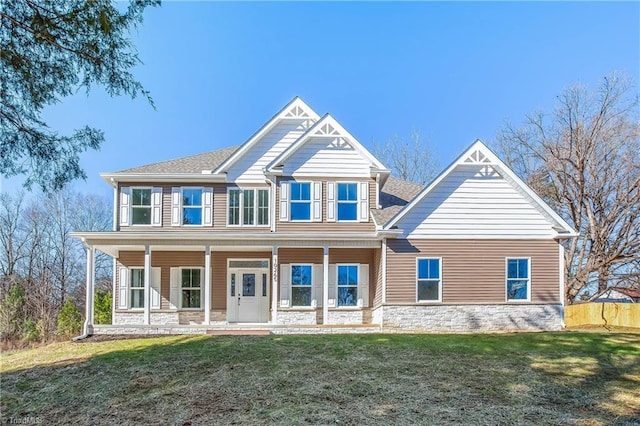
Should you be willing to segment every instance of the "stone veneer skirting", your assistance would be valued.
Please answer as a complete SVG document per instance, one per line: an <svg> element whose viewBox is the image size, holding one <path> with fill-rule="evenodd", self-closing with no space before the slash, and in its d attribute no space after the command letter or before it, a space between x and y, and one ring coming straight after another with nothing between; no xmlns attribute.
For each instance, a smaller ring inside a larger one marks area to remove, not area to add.
<svg viewBox="0 0 640 426"><path fill-rule="evenodd" d="M363 324L363 317L364 315L362 310L329 310L327 319L326 324L333 325L350 325Z"/></svg>
<svg viewBox="0 0 640 426"><path fill-rule="evenodd" d="M315 310L279 310L277 314L277 323L280 325L313 325L317 324L317 314Z"/></svg>
<svg viewBox="0 0 640 426"><path fill-rule="evenodd" d="M150 316L150 321L151 325L180 325L201 324L204 320L204 311L169 311L157 312L151 311ZM117 310L113 316L113 325L142 325L144 321L144 314L142 311L126 312L119 312ZM210 318L211 322L226 322L226 312L222 311L210 311Z"/></svg>
<svg viewBox="0 0 640 426"><path fill-rule="evenodd" d="M559 330L563 328L563 306L559 304L555 305L532 305L528 304L512 305L488 305L411 305L407 306L391 305L386 305L376 308L372 314L373 323L382 324L382 331L399 332L457 333L482 332L533 331L548 331Z"/></svg>

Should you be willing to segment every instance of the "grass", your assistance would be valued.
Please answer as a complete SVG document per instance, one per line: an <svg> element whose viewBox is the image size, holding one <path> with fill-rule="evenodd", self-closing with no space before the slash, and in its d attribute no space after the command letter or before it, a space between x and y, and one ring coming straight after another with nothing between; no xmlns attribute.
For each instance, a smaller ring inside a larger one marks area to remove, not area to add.
<svg viewBox="0 0 640 426"><path fill-rule="evenodd" d="M25 419L44 424L172 424L184 425L215 424L505 424L640 424L640 333L566 332L505 335L327 335L305 336L177 336L107 341L93 338L83 343L57 343L42 348L4 353L1 358L2 423Z"/></svg>

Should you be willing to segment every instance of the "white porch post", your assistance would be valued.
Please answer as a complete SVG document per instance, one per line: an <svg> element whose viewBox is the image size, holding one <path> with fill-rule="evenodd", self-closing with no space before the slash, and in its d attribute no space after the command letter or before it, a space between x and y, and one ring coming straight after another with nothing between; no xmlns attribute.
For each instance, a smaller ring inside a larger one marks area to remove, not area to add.
<svg viewBox="0 0 640 426"><path fill-rule="evenodd" d="M204 324L209 326L210 322L211 300L211 251L210 246L205 246L205 260L204 283Z"/></svg>
<svg viewBox="0 0 640 426"><path fill-rule="evenodd" d="M150 286L151 264L151 253L149 245L145 245L144 264L144 324L149 326L150 322L150 317L151 295Z"/></svg>
<svg viewBox="0 0 640 426"><path fill-rule="evenodd" d="M329 273L329 248L325 243L323 251L323 323L326 324L328 323L328 305Z"/></svg>
<svg viewBox="0 0 640 426"><path fill-rule="evenodd" d="M272 311L272 315L271 320L273 324L277 324L278 295L278 270L279 266L278 261L278 247L274 245L272 248L272 289L271 293L272 299L271 303Z"/></svg>
<svg viewBox="0 0 640 426"><path fill-rule="evenodd" d="M387 276L386 272L387 266L387 242L386 238L382 240L381 257L382 281L382 304L386 303L387 285Z"/></svg>
<svg viewBox="0 0 640 426"><path fill-rule="evenodd" d="M86 253L87 257L86 261L87 265L86 276L86 309L84 327L84 334L87 335L91 334L94 321L94 295L95 273L95 249L90 246L86 246Z"/></svg>

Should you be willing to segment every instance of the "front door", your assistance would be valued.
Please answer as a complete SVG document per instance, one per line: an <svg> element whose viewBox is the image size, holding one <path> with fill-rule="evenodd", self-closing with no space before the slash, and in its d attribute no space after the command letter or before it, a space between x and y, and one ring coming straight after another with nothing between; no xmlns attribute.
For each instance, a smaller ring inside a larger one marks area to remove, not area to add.
<svg viewBox="0 0 640 426"><path fill-rule="evenodd" d="M228 276L228 291L227 310L228 322L245 322L254 323L267 322L269 309L268 296L269 292L268 269L258 269L230 268Z"/></svg>

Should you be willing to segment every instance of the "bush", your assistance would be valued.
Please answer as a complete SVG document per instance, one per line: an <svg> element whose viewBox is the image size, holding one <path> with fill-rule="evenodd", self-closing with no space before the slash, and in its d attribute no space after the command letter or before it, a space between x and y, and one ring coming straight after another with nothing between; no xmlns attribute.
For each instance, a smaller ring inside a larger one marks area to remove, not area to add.
<svg viewBox="0 0 640 426"><path fill-rule="evenodd" d="M21 337L25 321L25 314L24 309L25 295L23 287L18 283L12 285L7 295L0 303L0 332L3 340L10 340Z"/></svg>
<svg viewBox="0 0 640 426"><path fill-rule="evenodd" d="M112 298L111 293L103 290L98 289L95 294L94 299L94 320L95 324L112 324Z"/></svg>
<svg viewBox="0 0 640 426"><path fill-rule="evenodd" d="M58 316L58 334L67 337L71 337L80 333L83 323L82 315L77 307L71 299L67 299L64 304Z"/></svg>
<svg viewBox="0 0 640 426"><path fill-rule="evenodd" d="M36 342L41 340L42 334L42 324L37 322L31 318L27 318L24 322L22 335L23 339L30 343Z"/></svg>

